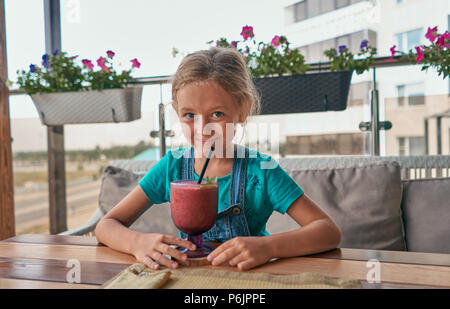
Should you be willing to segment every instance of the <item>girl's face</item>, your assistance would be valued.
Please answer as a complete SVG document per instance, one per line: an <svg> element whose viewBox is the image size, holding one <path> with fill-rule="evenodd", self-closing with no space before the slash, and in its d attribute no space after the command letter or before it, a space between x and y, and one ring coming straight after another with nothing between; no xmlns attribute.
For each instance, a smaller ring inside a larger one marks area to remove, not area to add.
<svg viewBox="0 0 450 309"><path fill-rule="evenodd" d="M232 140L235 134L236 124L245 121L246 115L240 111L237 104L231 95L226 92L216 81L203 81L188 84L180 89L177 93L177 106L173 106L177 113L181 123L185 137L195 148L205 155L209 152L210 146L215 146L215 151L216 157L227 156L226 150L232 144Z"/></svg>

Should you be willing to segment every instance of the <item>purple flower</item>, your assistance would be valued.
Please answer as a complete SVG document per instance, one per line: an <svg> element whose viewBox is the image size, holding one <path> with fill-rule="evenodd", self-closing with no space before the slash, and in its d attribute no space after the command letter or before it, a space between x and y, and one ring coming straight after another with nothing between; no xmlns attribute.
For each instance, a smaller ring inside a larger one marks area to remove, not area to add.
<svg viewBox="0 0 450 309"><path fill-rule="evenodd" d="M231 43L232 47L236 49L238 44L238 42L236 41L232 41Z"/></svg>
<svg viewBox="0 0 450 309"><path fill-rule="evenodd" d="M364 50L363 49L367 48L368 44L368 40L364 40L361 42L360 49L360 50Z"/></svg>
<svg viewBox="0 0 450 309"><path fill-rule="evenodd" d="M42 57L42 65L46 68L48 69L50 67L48 63L49 57L49 55L48 54L44 54Z"/></svg>
<svg viewBox="0 0 450 309"><path fill-rule="evenodd" d="M58 52L59 54L59 49L57 49L53 52L53 56L57 56Z"/></svg>
<svg viewBox="0 0 450 309"><path fill-rule="evenodd" d="M347 47L345 46L347 45L342 45L340 46L339 47L339 53L342 54Z"/></svg>
<svg viewBox="0 0 450 309"><path fill-rule="evenodd" d="M36 66L33 64L32 64L28 67L30 68L30 72L33 73L36 71Z"/></svg>

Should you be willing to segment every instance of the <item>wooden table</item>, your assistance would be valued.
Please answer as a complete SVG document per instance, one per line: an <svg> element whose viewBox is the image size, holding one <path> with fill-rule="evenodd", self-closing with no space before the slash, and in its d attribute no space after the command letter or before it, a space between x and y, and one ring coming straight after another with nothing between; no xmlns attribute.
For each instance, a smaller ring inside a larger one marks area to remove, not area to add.
<svg viewBox="0 0 450 309"><path fill-rule="evenodd" d="M15 237L0 241L0 288L80 288L95 289L131 264L136 263L136 259L132 256L119 252L98 244L95 237L29 234ZM439 254L373 250L347 249L341 248L325 253L309 256L275 260L267 264L251 270L253 272L261 272L277 274L292 274L306 272L319 272L331 277L336 277L361 280L363 288L450 288L450 254ZM67 283L67 275L73 265L68 265L68 261L75 259L80 262L81 283ZM379 261L379 266L381 283L367 283L367 273L376 268L367 262L373 259ZM237 270L231 267L202 266L210 269Z"/></svg>

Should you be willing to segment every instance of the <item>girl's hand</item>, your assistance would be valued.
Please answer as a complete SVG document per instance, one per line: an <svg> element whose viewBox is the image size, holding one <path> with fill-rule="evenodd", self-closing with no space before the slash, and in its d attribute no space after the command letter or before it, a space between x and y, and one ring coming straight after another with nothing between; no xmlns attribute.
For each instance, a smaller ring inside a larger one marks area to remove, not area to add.
<svg viewBox="0 0 450 309"><path fill-rule="evenodd" d="M212 262L212 265L220 265L228 261L230 266L237 266L241 270L246 270L265 263L271 259L270 252L266 239L263 237L237 237L227 241L219 246L214 251L210 253L207 259Z"/></svg>
<svg viewBox="0 0 450 309"><path fill-rule="evenodd" d="M181 239L173 236L158 234L143 233L138 238L133 248L132 253L139 262L143 263L148 267L154 269L159 269L160 264L174 269L178 267L178 263L165 257L164 254L179 260L182 261L187 261L187 255L169 245L175 245L193 250L197 249L196 248L195 244L185 239Z"/></svg>

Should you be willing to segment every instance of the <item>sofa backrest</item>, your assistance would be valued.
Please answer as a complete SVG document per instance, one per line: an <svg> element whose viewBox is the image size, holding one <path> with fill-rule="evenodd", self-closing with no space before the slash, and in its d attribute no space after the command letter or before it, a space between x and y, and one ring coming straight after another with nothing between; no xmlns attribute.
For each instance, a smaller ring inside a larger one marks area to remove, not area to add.
<svg viewBox="0 0 450 309"><path fill-rule="evenodd" d="M104 215L108 212L116 205L130 192L137 186L139 181L143 177L143 173L139 175L115 166L107 166L104 170L102 177L102 182L99 197L99 207ZM138 218L130 227L131 229L142 232L151 233L161 233L169 235L177 236L178 234L176 227L173 224L171 217L169 204L165 202L165 204L153 205Z"/></svg>
<svg viewBox="0 0 450 309"><path fill-rule="evenodd" d="M403 196L401 204L405 229L407 251L423 252L450 253L450 178L436 178L434 179L423 179L403 181Z"/></svg>
<svg viewBox="0 0 450 309"><path fill-rule="evenodd" d="M450 166L450 156L390 157L348 156L340 157L282 158L278 162L320 206L331 215L345 233L340 247L401 250L436 252L449 252L449 212L450 190L446 189L449 180L435 182L426 180L399 181L399 168L402 179L409 179L409 170L416 168L445 168ZM105 211L119 202L149 169L158 162L154 161L115 160L113 170L105 170L100 198L100 207ZM166 204L154 205L139 218L130 228L146 232L162 232L167 234L176 235L177 231L172 222L170 215L170 207ZM278 233L298 228L298 224L288 216L274 212L267 224L267 230L271 233ZM427 203L414 195L422 194L422 198L433 195ZM129 172L115 175L119 171L118 166ZM427 190L431 192L438 190L437 194L424 194ZM425 207L432 207L433 211L425 211ZM423 188L429 185L436 187L431 189ZM129 183L118 178L129 179ZM367 173L371 169L377 173ZM338 198L332 199L333 194Z"/></svg>
<svg viewBox="0 0 450 309"><path fill-rule="evenodd" d="M337 224L342 230L342 241L339 247L373 249L396 250L401 251L405 249L404 233L400 205L402 194L402 186L400 176L400 168L397 162L380 162L362 163L345 167L335 168L307 169L294 170L290 172L291 176L310 198L316 202Z"/></svg>

